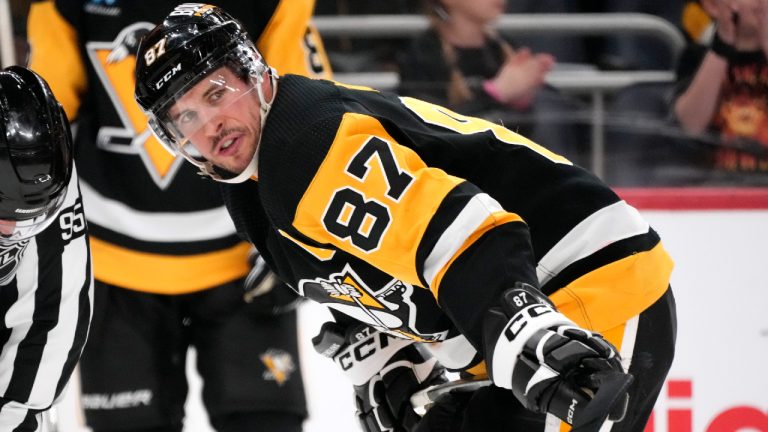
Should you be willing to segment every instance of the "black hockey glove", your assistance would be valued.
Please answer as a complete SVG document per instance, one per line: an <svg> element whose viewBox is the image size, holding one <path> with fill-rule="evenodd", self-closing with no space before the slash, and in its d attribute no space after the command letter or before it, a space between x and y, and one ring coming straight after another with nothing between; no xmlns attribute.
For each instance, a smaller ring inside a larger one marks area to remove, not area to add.
<svg viewBox="0 0 768 432"><path fill-rule="evenodd" d="M519 283L503 293L500 307L490 309L484 321L484 343L489 372L495 385L512 390L517 399L530 410L541 413L550 413L573 426L572 432L597 431L605 420L622 421L628 402L627 390L633 379L631 375L624 372L616 349L600 335L580 328L557 310L545 295L531 285Z"/></svg>
<svg viewBox="0 0 768 432"><path fill-rule="evenodd" d="M376 330L366 325L357 325L346 329L336 322L327 322L322 327L319 334L312 340L315 349L321 354L330 358L341 367L345 374L353 382L357 409L356 414L364 431L369 432L407 432L419 422L420 416L416 414L410 402L411 395L427 387L445 382L445 369L433 358L427 358L412 340L398 338Z"/></svg>
<svg viewBox="0 0 768 432"><path fill-rule="evenodd" d="M257 250L254 248L250 251L248 259L251 269L244 282L244 299L247 303L251 303L258 314L271 315L279 314L294 309L302 298L292 289L278 278L269 268L266 263Z"/></svg>

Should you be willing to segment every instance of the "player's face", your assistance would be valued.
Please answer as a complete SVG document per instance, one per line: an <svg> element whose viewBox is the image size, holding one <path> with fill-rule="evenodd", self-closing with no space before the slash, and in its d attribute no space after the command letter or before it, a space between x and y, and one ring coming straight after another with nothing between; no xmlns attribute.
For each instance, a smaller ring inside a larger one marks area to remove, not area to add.
<svg viewBox="0 0 768 432"><path fill-rule="evenodd" d="M200 156L218 166L234 173L239 173L246 169L256 151L261 131L259 98L254 86L235 75L229 68L222 66L194 86L176 101L167 114L178 131Z"/></svg>

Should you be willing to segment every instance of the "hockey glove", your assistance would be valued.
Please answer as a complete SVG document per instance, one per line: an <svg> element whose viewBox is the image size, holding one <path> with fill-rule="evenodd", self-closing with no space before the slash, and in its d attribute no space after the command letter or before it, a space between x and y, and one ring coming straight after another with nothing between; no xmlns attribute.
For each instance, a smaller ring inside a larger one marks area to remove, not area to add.
<svg viewBox="0 0 768 432"><path fill-rule="evenodd" d="M357 325L346 329L335 322L327 322L322 327L319 334L312 340L315 349L321 354L330 358L341 367L345 374L353 383L357 410L356 414L364 431L369 432L406 432L417 424L420 418L413 409L410 402L411 395L427 387L445 382L444 369L434 358L428 358L418 349L413 340L394 337L364 325Z"/></svg>
<svg viewBox="0 0 768 432"><path fill-rule="evenodd" d="M258 314L269 315L276 315L294 309L302 298L292 289L278 278L269 268L266 263L257 250L254 248L250 251L248 259L251 269L244 282L244 300L248 303L252 304L255 310Z"/></svg>
<svg viewBox="0 0 768 432"><path fill-rule="evenodd" d="M490 375L495 385L512 390L517 399L528 409L541 413L550 413L573 426L572 431L597 431L606 418L618 422L624 417L628 401L627 391L633 377L624 372L616 349L600 335L580 328L557 310L545 295L531 285L520 283L503 293L500 307L490 309L484 321L484 342Z"/></svg>

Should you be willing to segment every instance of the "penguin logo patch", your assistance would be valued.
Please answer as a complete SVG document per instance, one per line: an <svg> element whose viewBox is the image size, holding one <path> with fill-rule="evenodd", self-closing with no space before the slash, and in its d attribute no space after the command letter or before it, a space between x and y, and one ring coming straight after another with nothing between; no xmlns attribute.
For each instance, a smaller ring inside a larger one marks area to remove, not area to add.
<svg viewBox="0 0 768 432"><path fill-rule="evenodd" d="M296 366L291 354L283 350L273 348L260 355L260 359L267 369L263 374L264 380L274 381L280 386L281 386L290 379L291 374L296 370Z"/></svg>

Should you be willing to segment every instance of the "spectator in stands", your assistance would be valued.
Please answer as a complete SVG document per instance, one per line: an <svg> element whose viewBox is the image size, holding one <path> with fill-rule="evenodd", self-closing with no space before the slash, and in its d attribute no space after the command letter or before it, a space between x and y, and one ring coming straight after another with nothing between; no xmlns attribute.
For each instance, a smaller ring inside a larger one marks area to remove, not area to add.
<svg viewBox="0 0 768 432"><path fill-rule="evenodd" d="M718 173L739 173L754 172L768 175L768 61L768 0L701 0L701 5L714 21L716 30L709 46L693 43L681 58L678 74L679 84L673 104L673 116L687 133L700 136L713 132L722 144L707 152L709 166L716 168Z"/></svg>
<svg viewBox="0 0 768 432"><path fill-rule="evenodd" d="M670 119L669 113L676 86L675 82L643 82L630 85L617 91L610 100L606 125L606 143L604 180L613 186L657 186L687 185L709 181L710 170L703 167L700 146L685 137L684 133ZM688 1L680 15L683 19L673 19L671 23L680 24L686 36L697 41L706 35L710 20L697 1ZM659 57L656 65L640 58L633 60L632 66L622 60L618 56L614 60L624 62L626 69L649 69L670 67ZM613 47L644 43L641 37L634 40L627 39ZM661 11L665 10L664 6L652 2L645 7ZM675 5L669 5L667 16L671 18L670 11L680 9ZM645 52L650 53L661 50L648 48Z"/></svg>
<svg viewBox="0 0 768 432"><path fill-rule="evenodd" d="M402 89L411 94L418 94L434 101L445 102L453 108L462 108L466 111L487 108L489 104L508 105L522 110L530 105L533 94L543 86L545 77L556 61L550 54L532 54L527 48L515 49L489 26L504 12L504 1L494 0L475 1L461 0L427 0L427 9L431 24L430 28L414 40L401 65Z"/></svg>
<svg viewBox="0 0 768 432"><path fill-rule="evenodd" d="M526 47L515 47L496 32L491 25L504 13L506 0L427 0L425 4L431 24L428 30L414 39L409 48L400 58L400 94L416 97L447 106L465 114L477 115L503 121L507 126L520 131L546 146L557 146L554 150L578 161L579 152L576 145L583 142L571 126L554 127L572 114L575 106L558 92L545 84L545 78L555 64L555 58L547 53L534 53ZM544 115L549 117L542 122Z"/></svg>

